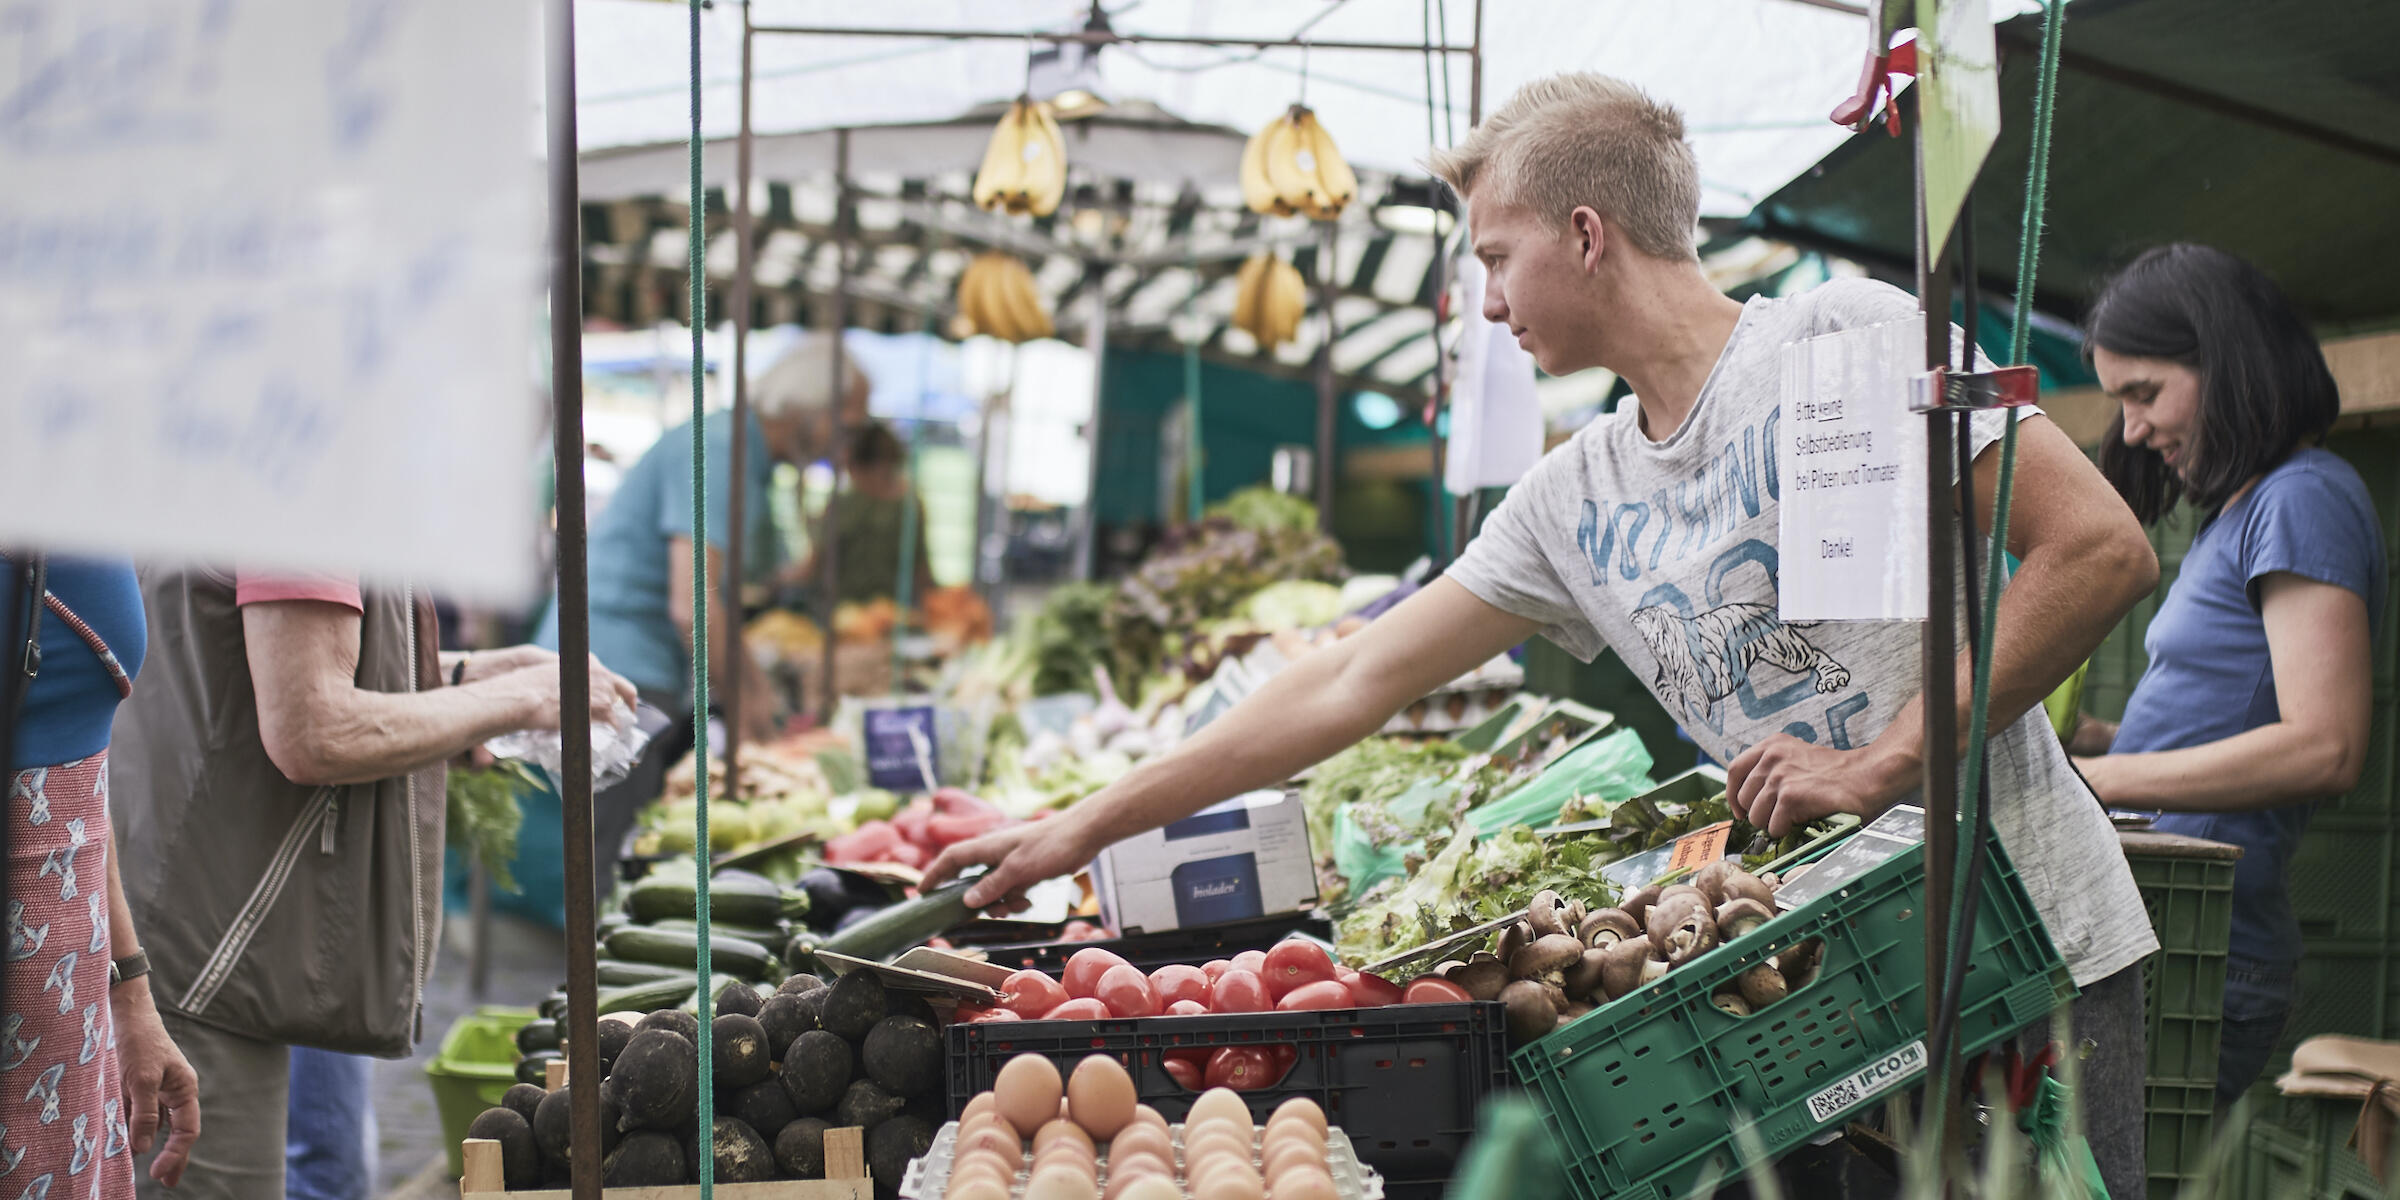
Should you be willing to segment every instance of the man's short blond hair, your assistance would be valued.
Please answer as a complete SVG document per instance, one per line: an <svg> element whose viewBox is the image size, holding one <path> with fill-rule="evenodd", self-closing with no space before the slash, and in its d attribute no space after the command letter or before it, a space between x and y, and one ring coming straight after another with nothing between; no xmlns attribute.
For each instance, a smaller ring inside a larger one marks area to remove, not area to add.
<svg viewBox="0 0 2400 1200"><path fill-rule="evenodd" d="M1700 188L1696 158L1686 139L1683 118L1673 106L1654 100L1630 83L1594 73L1572 72L1527 83L1455 148L1434 152L1428 166L1464 199L1478 187L1489 188L1500 201L1564 223L1578 206L1588 206L1610 219L1641 252L1667 260L1693 260Z"/></svg>

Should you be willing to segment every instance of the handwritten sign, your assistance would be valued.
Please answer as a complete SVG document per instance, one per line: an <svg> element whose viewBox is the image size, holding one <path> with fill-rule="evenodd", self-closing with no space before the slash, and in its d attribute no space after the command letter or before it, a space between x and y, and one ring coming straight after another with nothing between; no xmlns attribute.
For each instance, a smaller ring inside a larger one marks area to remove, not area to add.
<svg viewBox="0 0 2400 1200"><path fill-rule="evenodd" d="M1923 360L1923 321L1914 318L1800 340L1782 348L1781 405L1776 450L1786 481L1780 501L1780 616L1787 622L1831 620L1923 620L1927 599L1924 419L1907 411L1908 379Z"/></svg>
<svg viewBox="0 0 2400 1200"><path fill-rule="evenodd" d="M876 788L901 792L930 792L939 786L934 760L935 710L932 706L870 708L863 713L862 735L870 784Z"/></svg>
<svg viewBox="0 0 2400 1200"><path fill-rule="evenodd" d="M1722 821L1684 835L1673 842L1673 851L1668 867L1668 871L1695 870L1724 858L1733 825L1730 821Z"/></svg>
<svg viewBox="0 0 2400 1200"><path fill-rule="evenodd" d="M59 548L260 566L344 568L494 599L524 595L532 581L541 221L535 78L538 23L528 0L87 0L71 5L13 5L0 30L0 312L0 438L11 464L0 476L0 539Z"/></svg>

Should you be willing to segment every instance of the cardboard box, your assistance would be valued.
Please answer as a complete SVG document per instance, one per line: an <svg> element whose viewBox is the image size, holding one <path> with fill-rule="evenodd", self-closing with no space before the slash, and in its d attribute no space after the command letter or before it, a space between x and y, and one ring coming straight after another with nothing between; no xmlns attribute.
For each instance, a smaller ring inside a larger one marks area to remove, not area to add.
<svg viewBox="0 0 2400 1200"><path fill-rule="evenodd" d="M1277 789L1242 795L1159 829L1116 843L1092 864L1105 922L1123 935L1216 924L1308 910L1317 902L1317 885L1304 811L1298 794Z"/></svg>

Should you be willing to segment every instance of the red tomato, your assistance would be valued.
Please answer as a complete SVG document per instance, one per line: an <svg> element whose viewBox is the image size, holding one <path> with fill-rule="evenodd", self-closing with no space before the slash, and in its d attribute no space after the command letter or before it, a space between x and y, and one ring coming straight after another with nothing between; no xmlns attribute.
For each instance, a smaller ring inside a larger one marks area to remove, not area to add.
<svg viewBox="0 0 2400 1200"><path fill-rule="evenodd" d="M1400 1002L1407 1004L1434 1003L1462 1003L1471 1001L1473 997L1458 985L1448 980L1429 975L1413 980L1402 990Z"/></svg>
<svg viewBox="0 0 2400 1200"><path fill-rule="evenodd" d="M1211 1055L1204 1076L1207 1087L1226 1087L1236 1090L1255 1090L1271 1086L1280 1075L1269 1052L1264 1047L1223 1047Z"/></svg>
<svg viewBox="0 0 2400 1200"><path fill-rule="evenodd" d="M1329 1010L1355 1007L1350 990L1338 981L1321 980L1300 985L1285 993L1276 1003L1277 1011Z"/></svg>
<svg viewBox="0 0 2400 1200"><path fill-rule="evenodd" d="M1071 998L1060 984L1045 973L1034 969L1024 969L1013 973L1002 984L999 1006L1015 1011L1021 1018L1037 1019Z"/></svg>
<svg viewBox="0 0 2400 1200"><path fill-rule="evenodd" d="M1217 980L1212 990L1211 1010L1219 1014L1269 1011L1274 1004L1262 979L1247 970L1234 969L1227 972Z"/></svg>
<svg viewBox="0 0 2400 1200"><path fill-rule="evenodd" d="M1114 937L1113 933L1105 928L1086 921L1071 921L1064 927L1061 940L1072 942L1102 940Z"/></svg>
<svg viewBox="0 0 2400 1200"><path fill-rule="evenodd" d="M926 823L929 844L942 848L992 832L1009 824L1008 818L998 812L978 814L934 815Z"/></svg>
<svg viewBox="0 0 2400 1200"><path fill-rule="evenodd" d="M892 824L902 838L921 845L928 840L928 823L937 811L930 799L920 798L904 808L892 818Z"/></svg>
<svg viewBox="0 0 2400 1200"><path fill-rule="evenodd" d="M1178 1084L1191 1091L1200 1091L1204 1089L1205 1067L1187 1058L1170 1055L1164 1059L1165 1069Z"/></svg>
<svg viewBox="0 0 2400 1200"><path fill-rule="evenodd" d="M927 798L938 812L948 815L975 815L986 814L999 815L1001 811L997 807L961 789L950 787L939 789Z"/></svg>
<svg viewBox="0 0 2400 1200"><path fill-rule="evenodd" d="M1341 982L1349 991L1356 1007L1376 1007L1400 1002L1403 994L1402 987L1379 976L1356 972L1347 972Z"/></svg>
<svg viewBox="0 0 2400 1200"><path fill-rule="evenodd" d="M1265 970L1262 976L1270 992L1278 999L1304 985L1319 982L1337 982L1335 968L1331 959L1321 947L1313 943L1294 939L1281 942L1265 954Z"/></svg>
<svg viewBox="0 0 2400 1200"><path fill-rule="evenodd" d="M1230 960L1218 959L1206 963L1202 969L1207 979L1212 983L1223 975L1228 970L1234 969L1234 965Z"/></svg>
<svg viewBox="0 0 2400 1200"><path fill-rule="evenodd" d="M1166 1009L1166 1015L1175 1016L1206 1015L1211 1011L1207 1006L1198 1002L1186 999L1173 1001Z"/></svg>
<svg viewBox="0 0 2400 1200"><path fill-rule="evenodd" d="M1212 980L1202 969L1183 964L1171 964L1158 969L1150 975L1151 986L1161 1002L1167 1004L1182 1000L1194 1001L1205 1006L1210 999Z"/></svg>
<svg viewBox="0 0 2400 1200"><path fill-rule="evenodd" d="M1279 1082L1296 1062L1298 1057L1297 1048L1287 1043L1270 1046L1270 1055L1276 1066L1276 1077Z"/></svg>
<svg viewBox="0 0 2400 1200"><path fill-rule="evenodd" d="M1112 1015L1107 1006L1099 999L1080 998L1068 1000L1043 1015L1043 1020L1087 1020L1106 1019Z"/></svg>
<svg viewBox="0 0 2400 1200"><path fill-rule="evenodd" d="M1128 965L1122 957L1110 951L1096 947L1086 947L1071 956L1064 970L1061 982L1069 995L1076 998L1094 998L1098 996L1097 987L1101 976L1113 967Z"/></svg>
<svg viewBox="0 0 2400 1200"><path fill-rule="evenodd" d="M1232 968L1248 971L1263 978L1266 971L1266 952L1257 950L1248 950L1235 955L1232 961Z"/></svg>
<svg viewBox="0 0 2400 1200"><path fill-rule="evenodd" d="M1149 979L1137 967L1121 963L1106 969L1096 985L1096 994L1114 1016L1125 1018L1156 1016L1160 1008L1158 996L1152 990Z"/></svg>
<svg viewBox="0 0 2400 1200"><path fill-rule="evenodd" d="M1003 1007L984 1008L979 1006L961 1005L955 1010L954 1021L961 1023L984 1023L1023 1020L1023 1015L1009 1008Z"/></svg>
<svg viewBox="0 0 2400 1200"><path fill-rule="evenodd" d="M894 843L886 857L886 861L895 862L921 870L931 862L931 857L924 848L914 842L900 841Z"/></svg>

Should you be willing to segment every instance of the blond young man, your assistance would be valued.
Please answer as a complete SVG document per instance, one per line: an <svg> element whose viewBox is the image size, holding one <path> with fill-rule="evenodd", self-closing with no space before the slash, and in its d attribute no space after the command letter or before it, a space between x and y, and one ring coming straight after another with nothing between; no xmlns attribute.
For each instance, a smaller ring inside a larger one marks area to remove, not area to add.
<svg viewBox="0 0 2400 1200"><path fill-rule="evenodd" d="M1435 155L1431 166L1464 199L1475 252L1490 271L1484 305L1552 375L1605 366L1633 385L1639 409L1600 418L1546 456L1509 495L1447 574L1356 636L1300 661L1190 740L1052 820L953 846L928 871L928 885L974 864L994 864L969 903L1015 907L1027 885L1079 869L1102 847L1247 790L1277 783L1378 729L1403 706L1538 632L1585 660L1614 649L1711 756L1726 762L1736 809L1774 834L1840 811L1870 817L1915 796L1924 746L1917 682L1919 630L1912 622L1785 626L1777 619L1778 349L1800 338L1915 316L1916 300L1880 282L1843 279L1790 299L1728 300L1703 277L1693 248L1700 183L1679 113L1618 80L1568 73L1526 86L1455 150ZM2036 707L2158 578L2145 535L2099 474L2053 424L2034 413L2022 423L2009 548L2023 561L1996 612L1991 753L1995 824L2083 994L2074 1032L2097 1046L2084 1067L2086 1118L2112 1194L2138 1195L2143 1184L2141 960L2157 947L2105 813L2076 779ZM1973 421L1977 504L1994 495L2000 416Z"/></svg>

